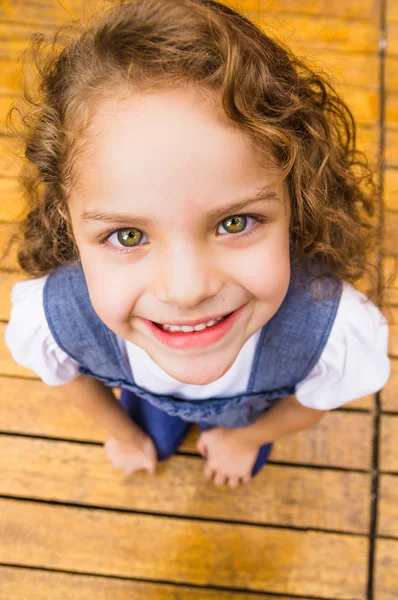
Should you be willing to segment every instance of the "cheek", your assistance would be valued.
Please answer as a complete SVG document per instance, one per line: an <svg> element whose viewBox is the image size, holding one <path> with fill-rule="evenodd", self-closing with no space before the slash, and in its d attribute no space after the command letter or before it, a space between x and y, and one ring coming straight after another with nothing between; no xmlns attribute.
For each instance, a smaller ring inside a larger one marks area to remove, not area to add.
<svg viewBox="0 0 398 600"><path fill-rule="evenodd" d="M239 283L254 296L260 300L269 303L277 303L282 301L288 289L290 278L290 261L289 244L288 239L281 239L274 243L265 243L262 245L256 245L252 251L243 253L240 257L238 256L234 267L239 275Z"/></svg>
<svg viewBox="0 0 398 600"><path fill-rule="evenodd" d="M91 263L85 264L82 259L82 264L86 279L91 302L97 314L104 323L111 329L129 320L135 305L142 292L137 285L137 278L127 272L119 273L104 261L101 265L95 265Z"/></svg>

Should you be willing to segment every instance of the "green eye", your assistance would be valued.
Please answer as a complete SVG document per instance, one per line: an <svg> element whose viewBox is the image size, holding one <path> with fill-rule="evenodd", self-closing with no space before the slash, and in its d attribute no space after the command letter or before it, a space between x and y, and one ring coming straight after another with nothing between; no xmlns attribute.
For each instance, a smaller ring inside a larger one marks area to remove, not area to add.
<svg viewBox="0 0 398 600"><path fill-rule="evenodd" d="M223 227L225 228L228 233L239 233L244 230L247 224L247 217L242 215L236 215L238 216L233 216L226 219L222 222Z"/></svg>
<svg viewBox="0 0 398 600"><path fill-rule="evenodd" d="M126 247L133 247L139 244L142 238L142 233L139 229L133 228L125 228L127 229L122 229L117 232L117 238L120 243Z"/></svg>

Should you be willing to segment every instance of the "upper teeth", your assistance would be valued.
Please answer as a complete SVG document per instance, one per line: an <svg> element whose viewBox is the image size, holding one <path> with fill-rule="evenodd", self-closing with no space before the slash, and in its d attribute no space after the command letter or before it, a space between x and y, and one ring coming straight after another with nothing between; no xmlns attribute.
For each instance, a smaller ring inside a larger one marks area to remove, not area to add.
<svg viewBox="0 0 398 600"><path fill-rule="evenodd" d="M159 325L163 330L171 332L188 332L199 331L212 326L220 321L226 317L220 317L220 318L212 320L208 322L195 325L194 327L190 326L179 326L164 324Z"/></svg>

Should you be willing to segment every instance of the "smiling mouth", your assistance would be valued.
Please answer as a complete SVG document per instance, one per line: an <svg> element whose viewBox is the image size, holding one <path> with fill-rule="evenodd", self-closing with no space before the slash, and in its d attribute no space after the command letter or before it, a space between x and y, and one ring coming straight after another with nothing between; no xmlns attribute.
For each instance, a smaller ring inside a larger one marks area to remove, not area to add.
<svg viewBox="0 0 398 600"><path fill-rule="evenodd" d="M232 313L232 312L217 319L214 319L210 321L201 323L195 326L175 326L164 324L160 324L153 321L152 322L157 328L168 333L193 333L203 331L212 327L223 321L229 317Z"/></svg>

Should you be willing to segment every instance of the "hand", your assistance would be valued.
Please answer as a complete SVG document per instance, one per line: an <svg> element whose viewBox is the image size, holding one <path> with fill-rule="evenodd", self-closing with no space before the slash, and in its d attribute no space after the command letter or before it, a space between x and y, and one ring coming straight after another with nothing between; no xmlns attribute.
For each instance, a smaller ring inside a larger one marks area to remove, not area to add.
<svg viewBox="0 0 398 600"><path fill-rule="evenodd" d="M143 432L128 441L121 441L112 436L107 439L104 444L107 455L116 468L122 468L128 475L142 469L147 470L149 474L153 475L156 473L157 457L156 449L152 440L149 436Z"/></svg>
<svg viewBox="0 0 398 600"><path fill-rule="evenodd" d="M259 446L255 443L251 442L245 436L241 435L239 428L231 429L220 427L216 427L212 429L204 431L200 434L197 444L197 448L200 453L207 458L204 473L205 477L209 479L214 478L215 485L221 485L228 482L229 487L234 488L238 486L240 480L244 483L248 483L252 477L252 470L257 458L259 450Z"/></svg>

